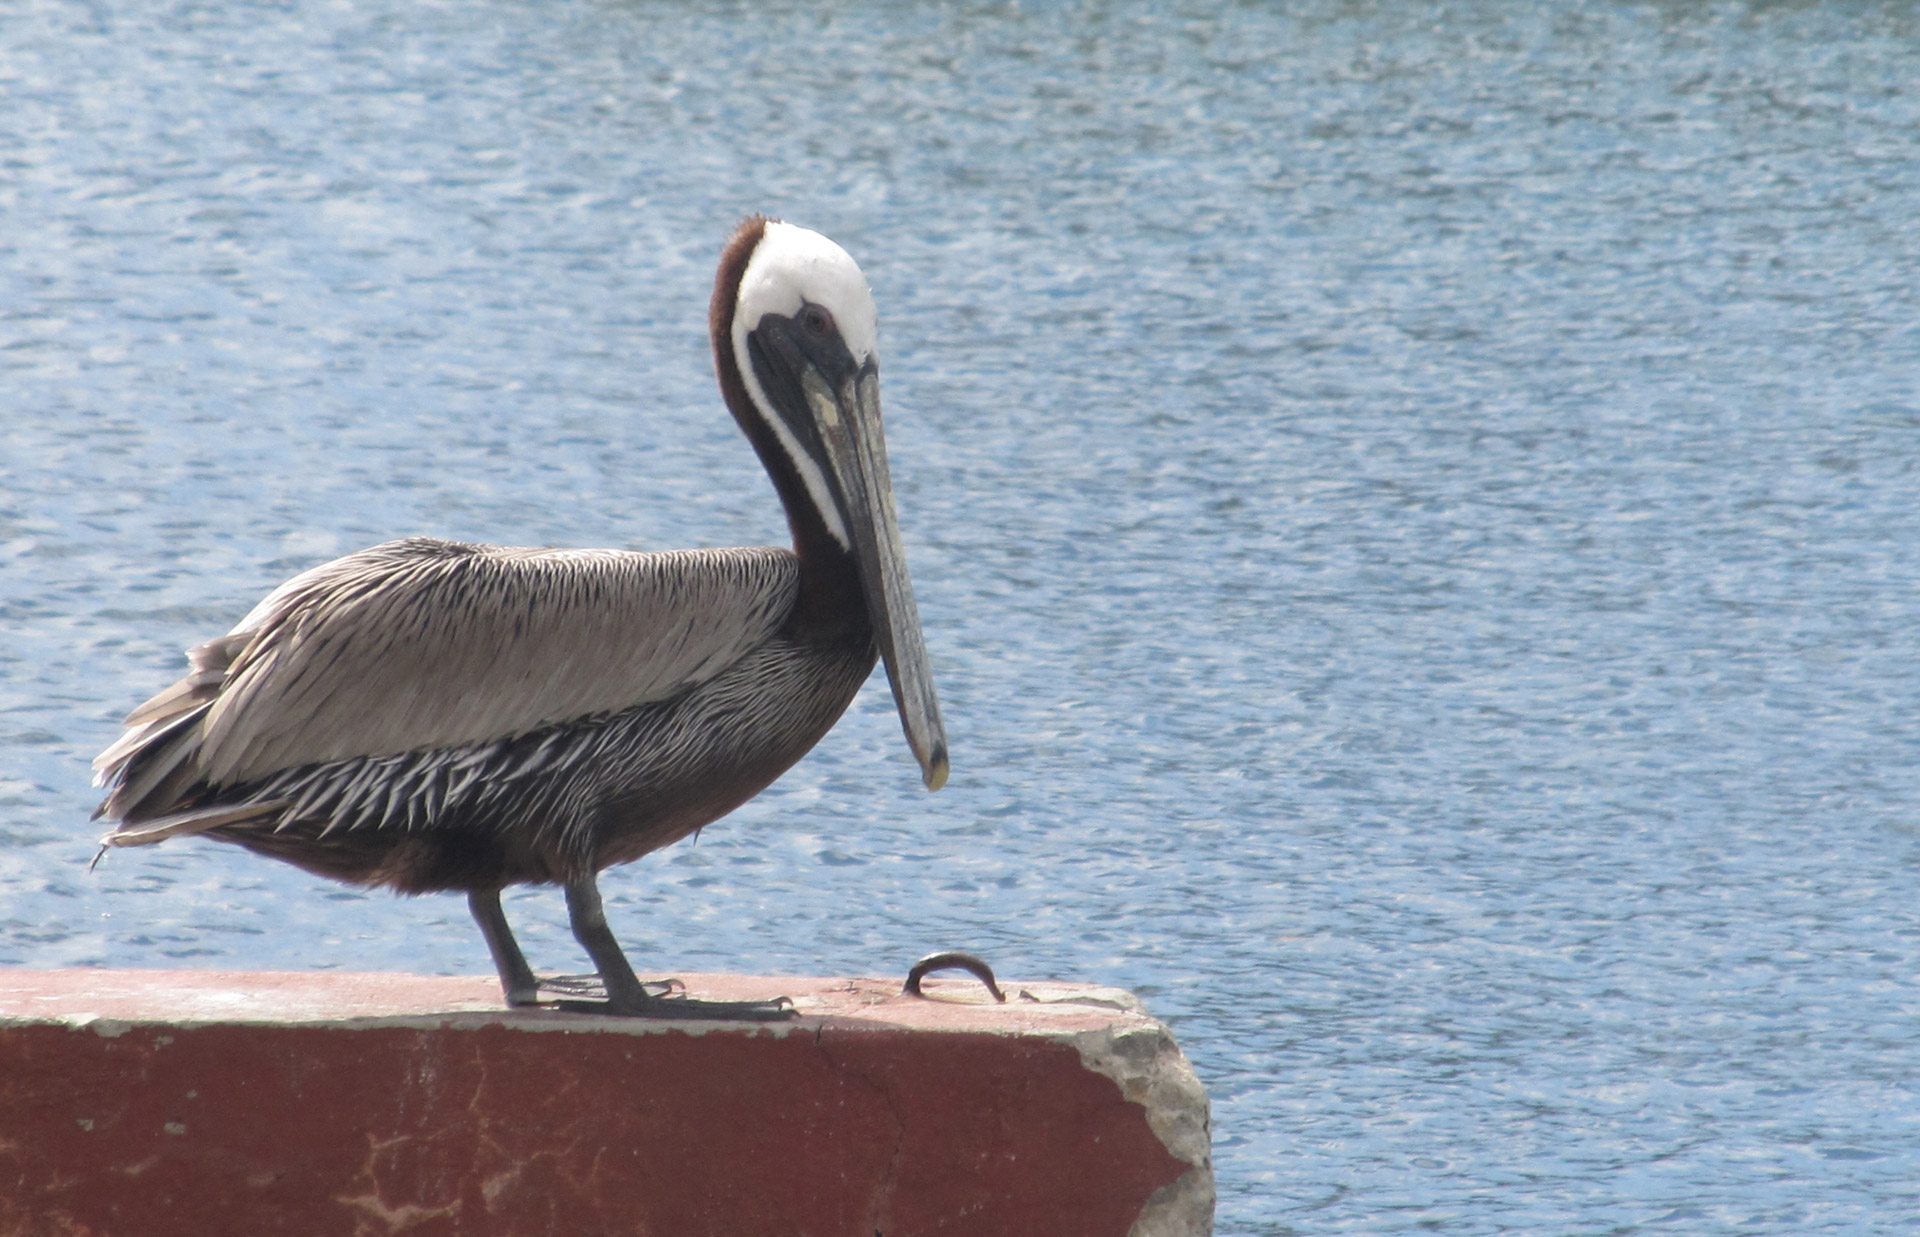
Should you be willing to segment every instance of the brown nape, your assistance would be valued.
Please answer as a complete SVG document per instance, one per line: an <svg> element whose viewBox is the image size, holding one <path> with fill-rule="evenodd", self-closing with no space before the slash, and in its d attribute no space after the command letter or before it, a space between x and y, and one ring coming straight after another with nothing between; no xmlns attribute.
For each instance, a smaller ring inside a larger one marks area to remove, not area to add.
<svg viewBox="0 0 1920 1237"><path fill-rule="evenodd" d="M710 303L709 330L717 380L725 404L767 470L795 532L796 552L802 552L802 538L795 516L796 505L808 503L796 474L769 430L755 413L732 346L732 329L741 284L748 265L772 220L765 216L752 215L739 226L723 250Z"/></svg>
<svg viewBox="0 0 1920 1237"><path fill-rule="evenodd" d="M725 397L732 408L736 392L728 390L729 377L743 399L745 394L728 346L740 283L753 253L763 236L767 225L775 220L755 213L741 222L725 246L719 263L709 309L709 331L715 355L716 372Z"/></svg>

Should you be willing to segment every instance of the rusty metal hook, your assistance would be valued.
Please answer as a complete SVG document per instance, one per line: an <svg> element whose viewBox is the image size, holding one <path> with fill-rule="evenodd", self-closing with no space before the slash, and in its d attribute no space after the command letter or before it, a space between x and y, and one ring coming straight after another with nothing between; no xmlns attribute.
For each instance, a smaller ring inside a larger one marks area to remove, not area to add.
<svg viewBox="0 0 1920 1237"><path fill-rule="evenodd" d="M997 983L990 965L974 954L960 951L943 951L926 955L914 963L908 974L902 990L904 994L930 999L922 992L921 981L930 972L948 969L964 969L979 978L998 1003L1003 1003L1008 999Z"/></svg>

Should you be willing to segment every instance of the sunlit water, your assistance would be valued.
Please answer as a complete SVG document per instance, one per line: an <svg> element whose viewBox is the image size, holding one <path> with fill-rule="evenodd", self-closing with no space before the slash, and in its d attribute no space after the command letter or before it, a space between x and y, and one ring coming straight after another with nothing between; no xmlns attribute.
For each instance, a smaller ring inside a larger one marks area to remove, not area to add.
<svg viewBox="0 0 1920 1237"><path fill-rule="evenodd" d="M777 504L713 391L702 326L713 257L733 221L759 208L826 230L860 257L877 290L898 502L954 748L953 785L925 796L880 684L793 775L697 841L606 876L615 924L641 969L888 974L931 946L977 948L1009 975L1117 982L1147 994L1213 1090L1222 1233L1899 1233L1920 1216L1920 710L1920 37L1904 5L1329 4L1227 8L852 6L829 10L594 3L28 4L0 8L0 838L0 964L487 971L460 900L360 894L207 842L115 854L93 875L86 764L128 708L177 674L182 647L225 629L271 584L320 559L407 532L526 544L662 547L779 541ZM551 891L509 902L537 963L582 967Z"/></svg>

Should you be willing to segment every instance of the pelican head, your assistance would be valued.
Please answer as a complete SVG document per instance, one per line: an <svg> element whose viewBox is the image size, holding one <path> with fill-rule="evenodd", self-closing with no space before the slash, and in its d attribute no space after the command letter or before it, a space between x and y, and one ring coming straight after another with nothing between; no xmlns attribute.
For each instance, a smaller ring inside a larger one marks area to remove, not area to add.
<svg viewBox="0 0 1920 1237"><path fill-rule="evenodd" d="M854 564L876 644L884 661L905 734L930 790L938 790L948 778L948 754L896 517L883 435L878 377L877 312L864 275L846 250L821 234L783 222L755 217L743 223L726 250L716 282L711 325L721 384L736 418L757 448L786 504L799 549L817 529Z"/></svg>

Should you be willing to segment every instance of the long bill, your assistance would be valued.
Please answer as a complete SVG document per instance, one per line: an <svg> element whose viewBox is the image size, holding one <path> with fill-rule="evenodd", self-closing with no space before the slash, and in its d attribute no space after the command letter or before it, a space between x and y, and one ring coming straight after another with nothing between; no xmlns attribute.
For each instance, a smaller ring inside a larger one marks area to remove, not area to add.
<svg viewBox="0 0 1920 1237"><path fill-rule="evenodd" d="M806 367L801 380L842 504L844 521L850 535L870 618L908 744L922 768L926 788L940 790L949 775L948 751L897 520L881 420L877 366L870 360L833 389L815 367Z"/></svg>

